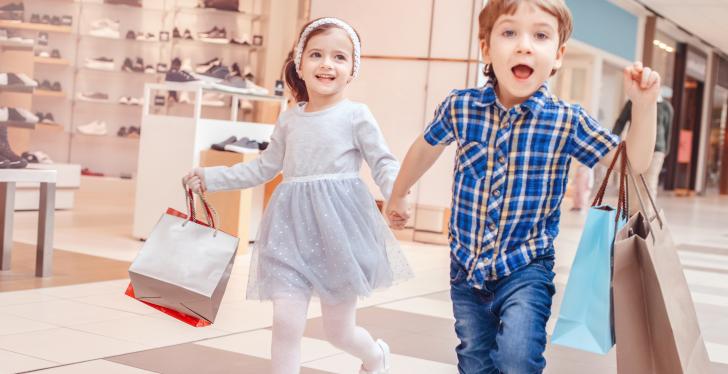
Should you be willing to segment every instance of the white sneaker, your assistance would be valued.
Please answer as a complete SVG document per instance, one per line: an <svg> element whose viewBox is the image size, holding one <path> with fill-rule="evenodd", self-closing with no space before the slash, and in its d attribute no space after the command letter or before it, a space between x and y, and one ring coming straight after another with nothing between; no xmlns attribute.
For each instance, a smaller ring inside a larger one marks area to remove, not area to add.
<svg viewBox="0 0 728 374"><path fill-rule="evenodd" d="M361 366L359 374L388 374L390 369L391 361L391 354L389 346L382 340L378 339L376 343L382 351L383 355L383 366L381 369L374 371L367 371Z"/></svg>
<svg viewBox="0 0 728 374"><path fill-rule="evenodd" d="M93 122L83 125L77 127L78 131L83 134L89 135L93 135L102 136L108 134L107 124L102 121L93 121Z"/></svg>
<svg viewBox="0 0 728 374"><path fill-rule="evenodd" d="M120 39L119 22L108 19L101 19L92 22L91 25L90 35L100 37Z"/></svg>
<svg viewBox="0 0 728 374"><path fill-rule="evenodd" d="M114 70L114 60L110 58L104 57L99 57L97 58L86 58L84 66L91 69L111 71Z"/></svg>

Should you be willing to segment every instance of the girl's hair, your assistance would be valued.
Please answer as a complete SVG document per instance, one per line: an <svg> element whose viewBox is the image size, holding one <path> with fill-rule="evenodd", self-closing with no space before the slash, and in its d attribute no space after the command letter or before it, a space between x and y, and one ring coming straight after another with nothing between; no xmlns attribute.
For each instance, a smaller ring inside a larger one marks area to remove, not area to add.
<svg viewBox="0 0 728 374"><path fill-rule="evenodd" d="M289 54L283 66L283 75L286 83L290 88L296 102L308 101L309 99L305 81L298 75L294 59L296 53L295 46L306 28L312 23L319 19L314 19L303 26L296 41L294 47ZM326 23L321 25L310 31L303 46L304 51L309 41L316 35L321 34L330 29L339 28L337 25L330 23ZM358 32L354 31L360 39Z"/></svg>

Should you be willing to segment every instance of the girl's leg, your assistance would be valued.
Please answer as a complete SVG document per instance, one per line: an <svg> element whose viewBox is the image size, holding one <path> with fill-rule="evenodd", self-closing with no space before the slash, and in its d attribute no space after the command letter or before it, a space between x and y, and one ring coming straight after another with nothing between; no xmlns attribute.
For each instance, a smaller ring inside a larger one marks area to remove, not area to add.
<svg viewBox="0 0 728 374"><path fill-rule="evenodd" d="M364 369L368 371L373 371L382 369L384 364L383 351L366 330L356 325L356 298L352 300L336 304L321 303L324 329L329 342L338 348L362 360Z"/></svg>
<svg viewBox="0 0 728 374"><path fill-rule="evenodd" d="M309 299L302 296L300 297L288 297L274 298L273 303L273 323L271 352L272 370L272 374L297 374L300 370L300 360L301 341L306 325Z"/></svg>

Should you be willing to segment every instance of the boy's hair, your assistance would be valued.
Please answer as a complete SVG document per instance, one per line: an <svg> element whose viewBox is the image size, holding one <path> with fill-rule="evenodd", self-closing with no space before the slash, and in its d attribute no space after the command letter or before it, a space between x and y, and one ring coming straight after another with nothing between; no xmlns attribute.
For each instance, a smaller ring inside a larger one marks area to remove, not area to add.
<svg viewBox="0 0 728 374"><path fill-rule="evenodd" d="M493 28L498 18L505 14L511 15L515 13L520 5L526 3L531 4L550 14L556 18L558 23L559 47L566 43L571 35L573 29L572 16L570 11L563 0L489 0L485 7L481 11L479 15L479 40L484 40L488 46ZM492 69L486 69L486 75L495 80L495 75ZM555 74L557 70L553 70L551 75Z"/></svg>
<svg viewBox="0 0 728 374"><path fill-rule="evenodd" d="M289 86L296 102L308 101L309 99L306 87L305 81L299 76L297 72L294 58L296 53L295 46L306 28L312 23L317 21L319 19L314 19L303 26L295 43L294 47L289 54L283 66L283 75L287 85ZM317 27L310 31L303 46L304 51L309 41L316 35L323 33L327 30L340 27L332 23L326 23ZM358 33L354 30L360 41L361 39Z"/></svg>

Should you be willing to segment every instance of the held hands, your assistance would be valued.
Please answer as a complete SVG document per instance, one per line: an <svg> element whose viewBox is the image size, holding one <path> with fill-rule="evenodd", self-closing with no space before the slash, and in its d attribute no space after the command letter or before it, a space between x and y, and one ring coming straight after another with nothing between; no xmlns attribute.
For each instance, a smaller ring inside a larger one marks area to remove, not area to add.
<svg viewBox="0 0 728 374"><path fill-rule="evenodd" d="M200 168L194 168L183 177L182 180L183 185L189 188L195 193L200 194L204 193L207 189L205 184L204 175L204 171Z"/></svg>
<svg viewBox="0 0 728 374"><path fill-rule="evenodd" d="M638 61L629 66L624 69L624 86L627 91L627 95L632 102L636 104L654 104L659 94L660 84L660 78L659 74L648 67L643 67L642 63Z"/></svg>
<svg viewBox="0 0 728 374"><path fill-rule="evenodd" d="M407 222L410 217L408 210L408 205L406 197L394 197L394 196L390 198L385 209L385 214L389 222L390 227L396 230L400 230L404 228Z"/></svg>

